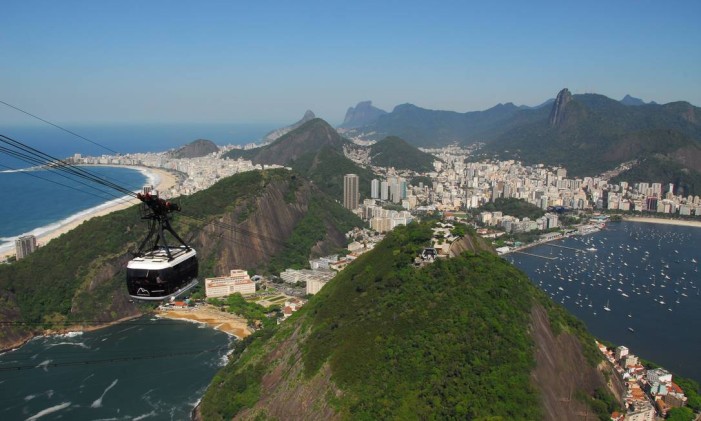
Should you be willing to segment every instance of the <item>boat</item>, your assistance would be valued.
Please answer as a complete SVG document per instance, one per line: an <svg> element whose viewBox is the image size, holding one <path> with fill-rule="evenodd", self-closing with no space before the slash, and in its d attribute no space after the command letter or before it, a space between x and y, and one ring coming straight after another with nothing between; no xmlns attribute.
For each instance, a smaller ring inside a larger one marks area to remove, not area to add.
<svg viewBox="0 0 701 421"><path fill-rule="evenodd" d="M596 252L597 250L596 248L592 247L588 248L585 250L592 252Z"/></svg>
<svg viewBox="0 0 701 421"><path fill-rule="evenodd" d="M633 328L632 327L628 327L628 330L631 332L635 332Z"/></svg>
<svg viewBox="0 0 701 421"><path fill-rule="evenodd" d="M607 299L607 302L605 306L603 307L605 311L606 311L610 312L611 310L609 306L609 302Z"/></svg>

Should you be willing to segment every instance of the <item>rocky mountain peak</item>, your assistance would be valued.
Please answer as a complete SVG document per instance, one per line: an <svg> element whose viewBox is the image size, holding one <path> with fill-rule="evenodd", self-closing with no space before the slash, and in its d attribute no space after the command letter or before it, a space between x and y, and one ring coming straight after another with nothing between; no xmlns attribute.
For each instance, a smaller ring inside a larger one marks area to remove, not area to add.
<svg viewBox="0 0 701 421"><path fill-rule="evenodd" d="M565 113L565 109L567 105L572 99L572 94L567 88L563 88L558 94L552 107L551 112L549 118L549 123L551 127L559 127L564 119Z"/></svg>
<svg viewBox="0 0 701 421"><path fill-rule="evenodd" d="M302 117L303 118L291 125L274 130L270 132L262 139L264 143L269 143L274 141L286 134L294 130L303 125L303 124L316 118L315 114L311 110L307 110Z"/></svg>
<svg viewBox="0 0 701 421"><path fill-rule="evenodd" d="M349 107L345 116L344 121L340 127L345 128L355 128L367 125L373 122L382 115L387 114L387 112L376 107L372 106L372 101L360 101L355 107Z"/></svg>

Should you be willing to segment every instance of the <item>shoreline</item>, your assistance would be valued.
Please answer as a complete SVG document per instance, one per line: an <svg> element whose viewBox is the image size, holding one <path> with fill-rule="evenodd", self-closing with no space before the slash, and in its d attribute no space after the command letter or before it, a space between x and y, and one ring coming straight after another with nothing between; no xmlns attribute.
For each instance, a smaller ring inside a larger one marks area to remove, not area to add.
<svg viewBox="0 0 701 421"><path fill-rule="evenodd" d="M670 219L664 218L647 217L637 216L623 216L623 221L628 222L634 222L649 223L666 225L670 225L690 227L701 228L701 221L691 220Z"/></svg>
<svg viewBox="0 0 701 421"><path fill-rule="evenodd" d="M44 246L54 239L75 228L84 222L93 218L106 215L113 212L129 208L137 204L133 201L127 195L101 204L92 208L79 212L61 220L46 226L36 228L30 232L21 234L17 236L8 237L11 241L9 244L0 248L0 262L6 261L10 257L16 255L13 240L21 236L31 234L39 230L44 231L35 234L38 246ZM110 165L89 165L103 167L126 168L139 171L147 178L146 183L154 185L155 190L166 192L177 184L177 177L164 169L140 166Z"/></svg>
<svg viewBox="0 0 701 421"><path fill-rule="evenodd" d="M248 327L246 319L233 314L220 311L210 305L206 305L184 309L170 309L166 310L160 309L154 314L158 317L176 320L182 320L197 323L204 324L212 328L223 332L240 340L252 334Z"/></svg>

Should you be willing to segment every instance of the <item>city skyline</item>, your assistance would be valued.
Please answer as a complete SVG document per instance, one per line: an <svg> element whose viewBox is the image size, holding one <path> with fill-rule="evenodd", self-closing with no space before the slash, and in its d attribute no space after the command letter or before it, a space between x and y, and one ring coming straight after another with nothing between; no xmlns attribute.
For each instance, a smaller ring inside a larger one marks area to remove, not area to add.
<svg viewBox="0 0 701 421"><path fill-rule="evenodd" d="M534 106L552 97L565 86L575 93L595 92L620 100L625 94L660 103L682 100L701 105L701 82L693 71L701 66L698 49L701 33L696 21L701 4L687 0L671 6L655 2L597 2L582 4L500 2L485 4L403 2L399 4L352 3L334 6L319 2L240 5L214 2L203 5L157 2L122 2L118 4L67 2L59 4L9 1L0 20L6 30L1 43L6 64L0 70L4 91L1 99L59 123L248 122L295 122L307 108L334 125L341 122L347 108L363 100L372 100L375 105L388 111L406 101L425 108L464 112L482 110L504 102ZM3 106L0 117L2 124L24 124L29 118Z"/></svg>

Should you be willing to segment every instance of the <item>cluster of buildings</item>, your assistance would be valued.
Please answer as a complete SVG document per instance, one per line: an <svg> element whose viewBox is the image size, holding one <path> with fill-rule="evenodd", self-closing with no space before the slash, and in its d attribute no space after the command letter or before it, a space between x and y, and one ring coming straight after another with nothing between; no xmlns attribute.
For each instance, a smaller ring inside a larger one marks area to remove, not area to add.
<svg viewBox="0 0 701 421"><path fill-rule="evenodd" d="M169 191L159 192L166 197L173 197L183 195L188 195L207 188L223 178L239 173L264 168L260 165L254 165L251 161L240 159L232 160L222 156L232 148L228 147L222 147L219 151L203 157L193 158L172 158L167 152L157 153L138 153L114 156L106 155L97 157L83 156L76 154L71 158L71 163L89 165L109 165L142 166L176 171L187 176ZM276 167L271 165L265 168Z"/></svg>
<svg viewBox="0 0 701 421"><path fill-rule="evenodd" d="M670 214L678 214L682 216L701 216L701 196L690 196L674 195L674 184L664 185L660 183L632 183L622 182L614 185L610 185L601 198L601 202L597 204L603 209L627 211L637 211Z"/></svg>
<svg viewBox="0 0 701 421"><path fill-rule="evenodd" d="M631 353L627 347L619 346L612 350L607 349L605 345L597 342L597 346L614 368L617 375L623 383L625 390L624 402L625 406L625 413L613 413L611 417L613 421L655 421L658 414L664 418L671 408L686 406L687 399L682 390L673 380L673 375L663 368L652 369L648 370L640 363L639 358Z"/></svg>
<svg viewBox="0 0 701 421"><path fill-rule="evenodd" d="M532 220L527 217L520 219L516 217L508 215L503 215L502 212L497 211L495 212L481 212L478 218L479 222L486 226L496 226L501 228L507 233L515 233L528 232L536 230L547 230L555 228L559 226L557 213L547 213L542 217Z"/></svg>

